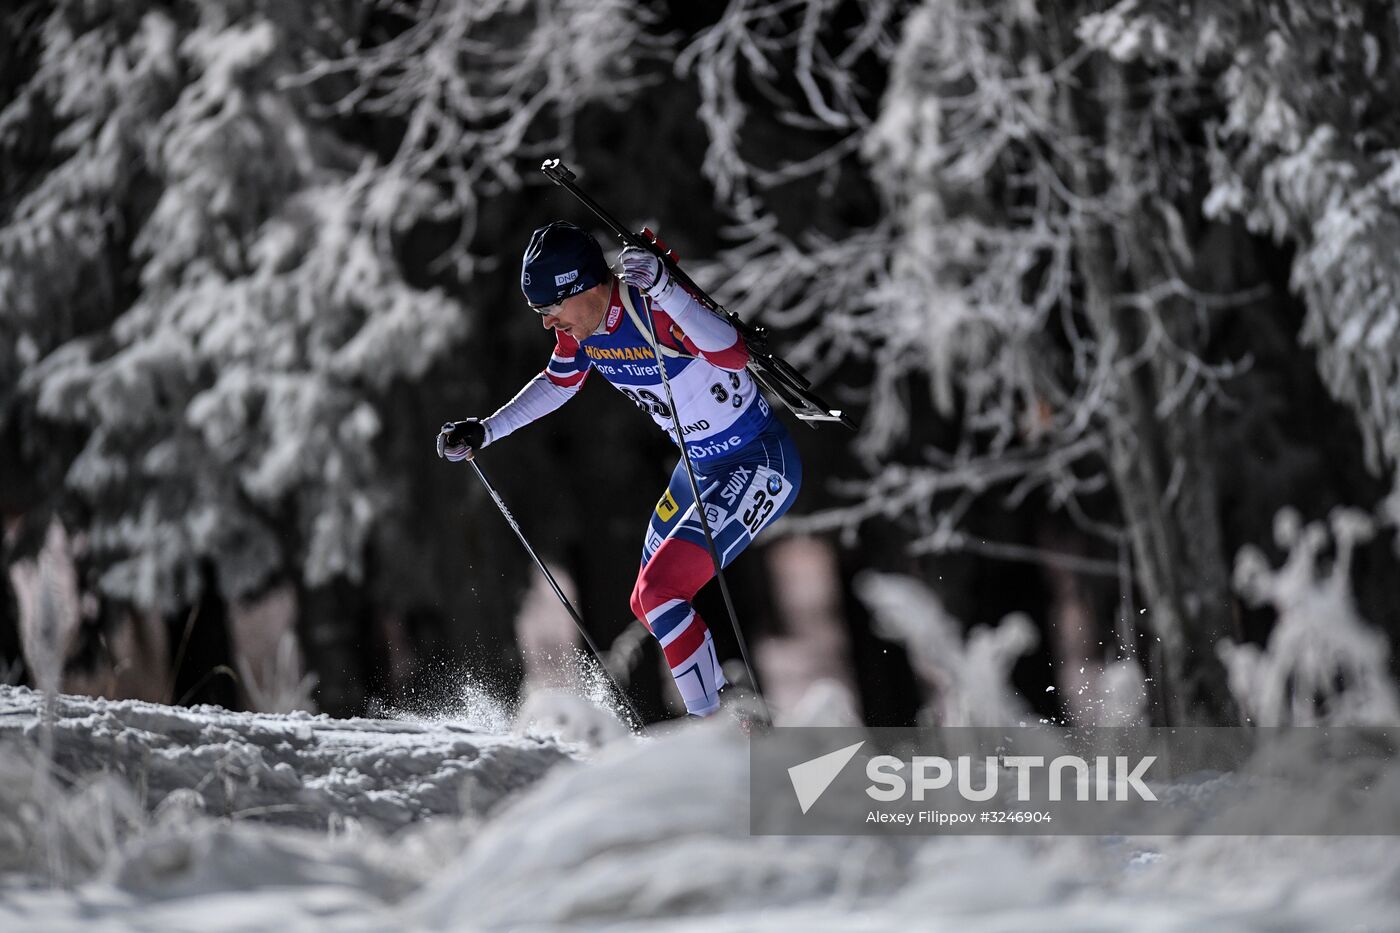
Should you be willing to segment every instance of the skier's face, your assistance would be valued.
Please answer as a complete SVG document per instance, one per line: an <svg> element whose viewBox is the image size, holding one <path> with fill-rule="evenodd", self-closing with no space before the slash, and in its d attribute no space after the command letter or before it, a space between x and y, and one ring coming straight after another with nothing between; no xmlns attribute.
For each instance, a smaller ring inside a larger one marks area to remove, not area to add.
<svg viewBox="0 0 1400 933"><path fill-rule="evenodd" d="M611 290L611 279L575 296L570 297L553 307L553 312L542 315L542 323L545 328L564 333L580 341L594 334L601 323L608 307Z"/></svg>

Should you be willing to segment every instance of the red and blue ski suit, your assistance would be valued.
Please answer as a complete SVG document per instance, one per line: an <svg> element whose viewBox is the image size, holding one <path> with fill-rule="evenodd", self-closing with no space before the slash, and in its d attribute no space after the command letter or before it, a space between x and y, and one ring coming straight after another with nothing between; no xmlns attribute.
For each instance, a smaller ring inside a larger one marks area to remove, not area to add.
<svg viewBox="0 0 1400 933"><path fill-rule="evenodd" d="M704 510L722 563L725 567L768 525L787 511L799 490L803 469L794 443L747 372L748 352L734 328L677 287L657 301L615 279L607 312L597 332L581 341L556 331L556 346L546 369L485 422L487 444L562 406L594 369L644 411L675 441L677 421L696 474ZM643 547L640 571L631 598L632 610L659 641L682 698L691 714L708 715L719 709L718 690L725 685L710 632L692 606L693 597L715 572L684 463L679 461L652 515ZM678 411L674 419L667 403L650 331L643 315L653 315L660 354Z"/></svg>

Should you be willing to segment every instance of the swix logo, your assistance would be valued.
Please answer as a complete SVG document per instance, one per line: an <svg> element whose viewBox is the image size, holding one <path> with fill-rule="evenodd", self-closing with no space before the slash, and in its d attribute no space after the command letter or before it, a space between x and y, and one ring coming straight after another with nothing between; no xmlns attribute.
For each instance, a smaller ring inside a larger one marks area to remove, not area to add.
<svg viewBox="0 0 1400 933"><path fill-rule="evenodd" d="M559 274L554 276L554 283L556 287L565 285L576 280L580 272L576 269L565 273Z"/></svg>
<svg viewBox="0 0 1400 933"><path fill-rule="evenodd" d="M692 445L687 448L691 456L698 457L716 455L738 447L742 442L741 438L736 435L725 440L713 441L704 445Z"/></svg>
<svg viewBox="0 0 1400 933"><path fill-rule="evenodd" d="M736 503L739 496L752 474L750 470L742 467L735 471L721 493L723 499L732 505Z"/></svg>

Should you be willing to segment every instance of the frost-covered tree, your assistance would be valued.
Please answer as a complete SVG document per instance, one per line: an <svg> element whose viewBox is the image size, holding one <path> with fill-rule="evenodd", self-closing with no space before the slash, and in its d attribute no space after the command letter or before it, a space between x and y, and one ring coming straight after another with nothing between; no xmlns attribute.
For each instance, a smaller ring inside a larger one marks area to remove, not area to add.
<svg viewBox="0 0 1400 933"><path fill-rule="evenodd" d="M166 11L62 5L42 20L42 50L33 76L3 116L7 140L25 146L54 126L46 168L15 194L0 241L5 257L4 306L22 322L93 305L87 325L30 337L32 360L20 382L34 421L78 426L86 441L63 480L87 513L85 559L102 595L145 612L170 613L200 600L207 565L225 599L247 597L284 572L314 588L338 576L359 577L367 534L386 503L378 488L373 442L380 425L370 398L394 379L416 377L465 330L461 309L440 291L412 288L395 264L390 239L434 199L431 191L376 170L369 154L346 145L314 119L315 95L288 83L332 37L309 29L302 12L278 5L218 4Z"/></svg>
<svg viewBox="0 0 1400 933"><path fill-rule="evenodd" d="M1292 280L1309 304L1304 339L1318 346L1323 378L1358 411L1377 455L1395 447L1393 300L1393 144L1395 15L1382 4L1214 4L1201 8L1159 3L1041 5L930 0L916 4L738 3L685 53L706 92L712 141L707 170L741 222L745 243L721 262L733 306L806 331L795 356L816 372L870 372L859 452L872 479L847 486L856 502L805 524L851 531L873 518L897 519L913 531L916 554L976 553L1121 572L1123 594L1142 594L1144 632L1128 598L1120 602L1119 649L1131 656L1140 637L1151 651L1160 719L1230 722L1235 716L1214 646L1235 628L1219 471L1238 469L1237 451L1221 464L1221 422L1249 359L1222 357L1211 343L1237 308L1270 295L1255 247L1233 217L1300 248ZM1048 554L1026 541L989 541L966 523L989 500L1011 507L1047 507L1074 520L1091 554ZM868 176L879 206L876 218L847 230L808 222L787 203L781 186L795 178L824 193L851 174ZM785 130L775 156L742 144L760 114L741 105L750 86L762 89Z"/></svg>
<svg viewBox="0 0 1400 933"><path fill-rule="evenodd" d="M591 101L617 102L636 87L631 65L649 46L638 37L647 19L627 4L397 4L223 0L160 5L73 2L31 3L3 15L24 76L0 114L0 327L4 327L0 416L19 427L19 455L36 462L78 441L41 493L73 517L83 570L102 597L142 612L168 614L196 604L209 584L227 601L252 597L282 578L310 591L338 582L364 583L372 535L408 510L380 439L395 387L422 379L471 333L473 304L462 298L481 262L471 238L483 206L570 137L572 114ZM349 625L323 617L305 634L328 687L349 667ZM409 238L446 225L460 231L426 256Z"/></svg>
<svg viewBox="0 0 1400 933"><path fill-rule="evenodd" d="M1297 249L1289 281L1307 302L1303 341L1317 348L1319 369L1329 390L1358 415L1370 469L1400 481L1400 271L1394 261L1400 246L1400 78L1394 59L1400 44L1400 13L1391 2L1213 4L1187 18L1172 4L1140 4L1123 12L1129 24L1173 37L1173 45L1194 48L1196 57L1217 73L1215 88L1228 107L1223 120L1212 127L1212 182L1205 207L1213 216L1242 216L1251 228Z"/></svg>
<svg viewBox="0 0 1400 933"><path fill-rule="evenodd" d="M1339 509L1330 515L1336 558L1319 559L1328 537L1319 521L1304 527L1293 510L1281 511L1274 530L1278 545L1293 552L1278 574L1267 573L1264 558L1251 547L1241 553L1235 573L1247 598L1272 604L1279 618L1265 654L1247 645L1230 650L1231 678L1253 690L1246 705L1259 722L1394 720L1394 684L1386 681L1387 640L1360 620L1352 594L1353 554L1372 533L1373 523L1393 524L1400 463L1400 287L1394 260L1400 241L1400 77L1393 56L1400 43L1400 14L1389 2L1249 3L1207 4L1187 12L1175 3L1120 3L1099 19L1098 32L1115 58L1151 67L1176 50L1189 70L1209 78L1224 111L1206 127L1211 184L1203 208L1211 218L1242 219L1250 230L1280 243L1294 253L1287 283L1305 302L1301 341L1316 352L1317 369L1327 390L1354 414L1369 470L1392 490L1374 518Z"/></svg>

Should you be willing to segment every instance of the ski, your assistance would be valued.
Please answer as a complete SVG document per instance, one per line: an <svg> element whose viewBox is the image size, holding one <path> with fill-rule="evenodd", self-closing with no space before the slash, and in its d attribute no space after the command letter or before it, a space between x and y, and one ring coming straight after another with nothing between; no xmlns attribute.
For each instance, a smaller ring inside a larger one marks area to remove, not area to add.
<svg viewBox="0 0 1400 933"><path fill-rule="evenodd" d="M614 232L622 243L649 250L664 263L670 274L708 308L728 321L742 337L750 356L748 370L757 383L801 421L814 424L824 422L838 423L854 430L855 424L840 410L830 408L811 388L810 383L792 366L769 350L767 329L761 325L749 324L717 302L698 286L678 264L646 236L629 231L576 184L574 173L556 158L546 160L541 166L542 173L557 185L567 190Z"/></svg>

